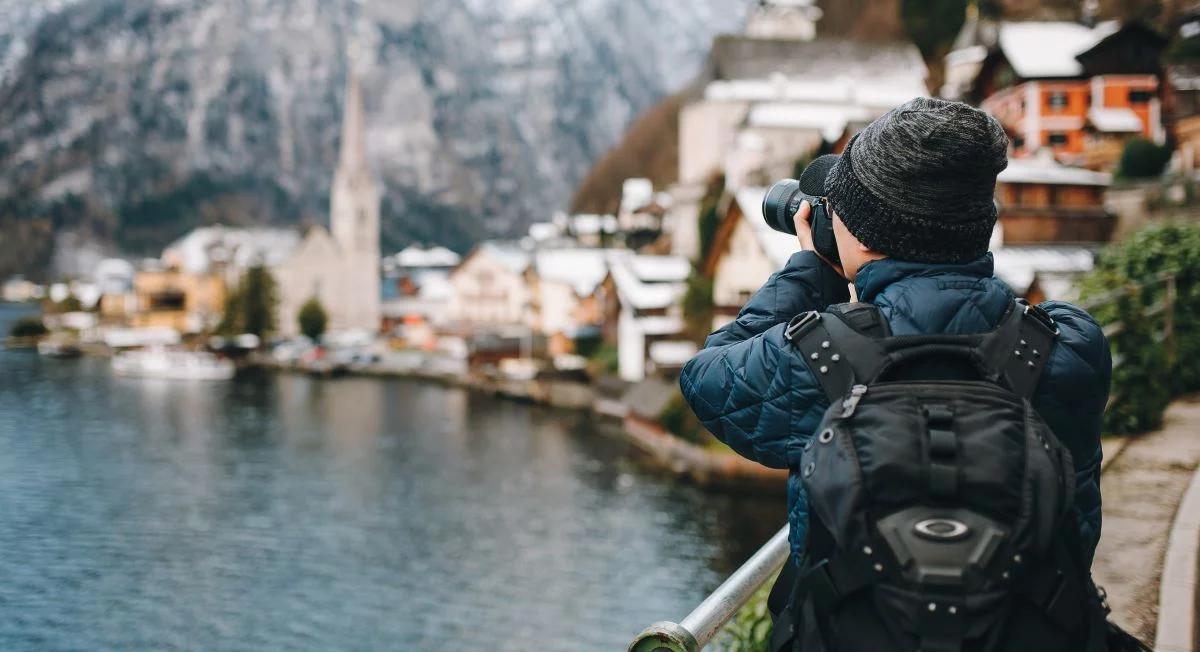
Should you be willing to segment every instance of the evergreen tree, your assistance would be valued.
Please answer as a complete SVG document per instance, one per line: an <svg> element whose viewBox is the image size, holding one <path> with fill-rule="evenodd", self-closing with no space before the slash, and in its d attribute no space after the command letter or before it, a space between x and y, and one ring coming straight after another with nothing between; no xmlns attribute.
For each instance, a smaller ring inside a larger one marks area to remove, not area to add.
<svg viewBox="0 0 1200 652"><path fill-rule="evenodd" d="M315 342L323 335L327 326L327 313L317 298L313 297L303 304L298 315L298 322L301 333Z"/></svg>
<svg viewBox="0 0 1200 652"><path fill-rule="evenodd" d="M247 270L237 287L228 293L225 303L225 311L218 331L228 335L248 333L263 337L275 330L275 312L277 304L276 284L269 271L264 266L254 266Z"/></svg>

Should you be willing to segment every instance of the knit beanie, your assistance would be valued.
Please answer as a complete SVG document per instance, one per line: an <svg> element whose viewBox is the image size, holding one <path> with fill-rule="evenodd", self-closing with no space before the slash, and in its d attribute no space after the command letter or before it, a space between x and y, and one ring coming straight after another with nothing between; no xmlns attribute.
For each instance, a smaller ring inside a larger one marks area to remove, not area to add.
<svg viewBox="0 0 1200 652"><path fill-rule="evenodd" d="M902 104L874 121L851 139L824 182L828 201L849 231L867 247L894 258L923 262L954 262L974 259L985 253L997 217L994 196L997 175L1007 166L1008 138L1000 124L988 114L962 103L930 98L918 98Z"/></svg>

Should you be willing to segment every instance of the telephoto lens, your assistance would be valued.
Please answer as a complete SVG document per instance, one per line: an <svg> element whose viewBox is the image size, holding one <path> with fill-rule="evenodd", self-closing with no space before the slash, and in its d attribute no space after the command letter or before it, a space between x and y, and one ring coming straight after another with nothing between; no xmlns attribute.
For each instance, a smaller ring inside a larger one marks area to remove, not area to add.
<svg viewBox="0 0 1200 652"><path fill-rule="evenodd" d="M794 218L800 207L802 200L816 198L811 198L800 190L800 182L794 179L784 179L774 184L765 195L762 205L762 212L766 222L772 229L792 235L796 234Z"/></svg>

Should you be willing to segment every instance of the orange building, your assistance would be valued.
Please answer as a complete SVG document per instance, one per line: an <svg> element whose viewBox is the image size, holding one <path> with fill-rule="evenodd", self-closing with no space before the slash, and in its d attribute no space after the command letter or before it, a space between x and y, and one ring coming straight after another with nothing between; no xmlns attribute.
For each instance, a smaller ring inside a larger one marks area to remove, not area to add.
<svg viewBox="0 0 1200 652"><path fill-rule="evenodd" d="M1060 165L1044 153L1036 157L1011 161L1009 165L998 177L996 199L1000 209L998 217L999 241L1005 246L1033 245L1096 244L1108 242L1115 227L1115 216L1104 206L1104 196L1111 179L1110 174Z"/></svg>
<svg viewBox="0 0 1200 652"><path fill-rule="evenodd" d="M1003 123L1013 142L1013 158L1019 158L1047 148L1060 162L1105 170L1115 165L1125 141L1138 135L1162 143L1166 139L1160 95L1162 74L1159 61L1166 39L1141 23L1108 22L1092 25L1070 22L1000 22L987 29L976 28L971 34L985 35L989 43L961 43L961 53L986 52L970 84L966 99L973 100ZM951 55L948 61L959 61L966 57Z"/></svg>

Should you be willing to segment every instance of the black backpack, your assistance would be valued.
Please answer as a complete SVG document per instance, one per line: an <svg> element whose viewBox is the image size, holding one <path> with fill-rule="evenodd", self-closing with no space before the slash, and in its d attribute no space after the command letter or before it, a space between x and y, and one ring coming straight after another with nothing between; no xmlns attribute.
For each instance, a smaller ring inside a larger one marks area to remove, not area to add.
<svg viewBox="0 0 1200 652"><path fill-rule="evenodd" d="M973 335L891 336L887 323L872 304L846 304L796 316L784 334L810 365L831 405L802 456L799 470L810 508L805 554L798 564L786 612L777 622L773 648L812 652L902 650L929 652L1096 652L1106 650L1106 608L1084 568L1073 501L1075 477L1070 455L1029 403L1058 331L1049 314L1018 300L994 331Z"/></svg>

